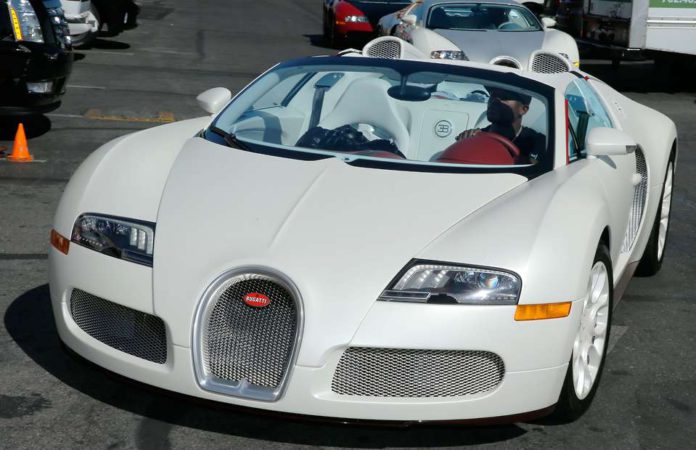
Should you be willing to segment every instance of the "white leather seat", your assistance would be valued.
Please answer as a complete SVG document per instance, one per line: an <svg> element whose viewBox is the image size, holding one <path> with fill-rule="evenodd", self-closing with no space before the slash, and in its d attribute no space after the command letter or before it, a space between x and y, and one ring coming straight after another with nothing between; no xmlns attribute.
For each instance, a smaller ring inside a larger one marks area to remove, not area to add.
<svg viewBox="0 0 696 450"><path fill-rule="evenodd" d="M353 81L347 88L336 104L335 108L319 123L320 127L327 129L334 129L347 124L368 124L385 131L392 136L398 148L404 152L409 147L409 132L399 117L393 99L386 93L390 86L386 80L371 78L363 78Z"/></svg>

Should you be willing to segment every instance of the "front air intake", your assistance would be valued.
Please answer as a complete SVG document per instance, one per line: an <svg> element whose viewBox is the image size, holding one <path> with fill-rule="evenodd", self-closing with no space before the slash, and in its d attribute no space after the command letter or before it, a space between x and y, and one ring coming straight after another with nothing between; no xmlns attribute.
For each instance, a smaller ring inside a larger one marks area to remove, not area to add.
<svg viewBox="0 0 696 450"><path fill-rule="evenodd" d="M574 69L568 59L557 53L539 50L533 52L529 64L529 70L534 72L550 74L568 72Z"/></svg>
<svg viewBox="0 0 696 450"><path fill-rule="evenodd" d="M344 352L335 371L331 386L333 393L350 396L419 398L459 397L480 394L494 390L503 380L505 369L502 359L494 353L483 351L457 350L431 350L351 347Z"/></svg>
<svg viewBox="0 0 696 450"><path fill-rule="evenodd" d="M73 289L70 300L70 311L73 319L80 328L95 339L113 348L145 360L161 364L165 363L167 358L166 336L164 322L158 317L123 306L80 290Z"/></svg>

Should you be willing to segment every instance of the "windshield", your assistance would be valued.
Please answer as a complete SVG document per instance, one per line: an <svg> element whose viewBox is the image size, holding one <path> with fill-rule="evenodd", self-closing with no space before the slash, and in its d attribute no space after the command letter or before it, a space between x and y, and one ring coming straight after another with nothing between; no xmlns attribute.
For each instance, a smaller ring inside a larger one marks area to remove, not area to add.
<svg viewBox="0 0 696 450"><path fill-rule="evenodd" d="M472 3L463 3L461 4L449 4L437 5L431 8L427 23L427 28L434 29L473 30L493 30L506 32L525 31L539 31L543 28L533 13L522 7L511 5Z"/></svg>
<svg viewBox="0 0 696 450"><path fill-rule="evenodd" d="M214 121L204 135L207 139L231 146L283 156L307 159L307 153L323 157L336 156L351 162L359 160L365 165L381 162L400 170L439 170L443 168L475 167L479 169L503 168L536 174L550 169L553 165L551 111L552 88L514 74L446 64L356 57L319 57L282 63L268 72L238 95Z"/></svg>

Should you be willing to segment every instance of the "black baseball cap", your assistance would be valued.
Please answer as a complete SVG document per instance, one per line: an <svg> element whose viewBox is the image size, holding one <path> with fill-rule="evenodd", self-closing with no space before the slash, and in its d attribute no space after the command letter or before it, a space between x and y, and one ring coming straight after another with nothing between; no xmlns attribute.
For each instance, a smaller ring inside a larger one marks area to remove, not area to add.
<svg viewBox="0 0 696 450"><path fill-rule="evenodd" d="M485 86L486 89L491 97L499 98L497 99L502 100L514 100L519 102L527 106L531 103L531 96L513 90L505 89L494 86Z"/></svg>

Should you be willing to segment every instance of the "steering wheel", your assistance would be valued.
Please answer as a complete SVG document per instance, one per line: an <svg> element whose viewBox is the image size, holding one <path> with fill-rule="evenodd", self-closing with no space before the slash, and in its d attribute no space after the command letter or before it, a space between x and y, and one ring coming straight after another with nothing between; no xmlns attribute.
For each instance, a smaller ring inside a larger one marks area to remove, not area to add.
<svg viewBox="0 0 696 450"><path fill-rule="evenodd" d="M489 93L485 91L480 89L476 89L476 90L470 92L469 95L475 94L479 94L484 96L488 98L490 97L490 95Z"/></svg>
<svg viewBox="0 0 696 450"><path fill-rule="evenodd" d="M502 144L505 148L510 154L514 158L518 158L520 155L520 149L512 141L501 135L493 132L480 131L477 135L481 135L495 140Z"/></svg>

